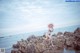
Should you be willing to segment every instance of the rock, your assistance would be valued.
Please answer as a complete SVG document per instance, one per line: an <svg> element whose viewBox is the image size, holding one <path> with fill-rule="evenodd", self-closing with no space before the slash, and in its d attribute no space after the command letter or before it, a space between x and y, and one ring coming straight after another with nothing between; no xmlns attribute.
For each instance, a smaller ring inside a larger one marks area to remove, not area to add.
<svg viewBox="0 0 80 53"><path fill-rule="evenodd" d="M66 48L70 49L74 49L74 41L75 43L74 39L75 41L73 32L65 32L64 34L65 40L65 44Z"/></svg>
<svg viewBox="0 0 80 53"><path fill-rule="evenodd" d="M64 44L65 40L64 37L60 36L61 37L56 37L53 41L53 43L56 47L56 49L63 49L64 48Z"/></svg>
<svg viewBox="0 0 80 53"><path fill-rule="evenodd" d="M80 28L78 28L74 31L74 35L75 43L74 41L75 47L73 47L77 50L80 50Z"/></svg>
<svg viewBox="0 0 80 53"><path fill-rule="evenodd" d="M19 49L15 49L10 51L12 52L10 53L21 53L17 50Z"/></svg>
<svg viewBox="0 0 80 53"><path fill-rule="evenodd" d="M26 39L29 41L32 39L36 39L37 38L33 35L32 35Z"/></svg>
<svg viewBox="0 0 80 53"><path fill-rule="evenodd" d="M56 36L56 34L52 36L52 38L47 40L43 39L46 37L44 36L36 36L36 37L33 35L28 38L27 39L27 40L20 39L22 40L20 41L18 41L16 45L15 43L13 46L13 51L12 49L11 53L62 53L62 51L64 48L65 47L68 49L73 49L80 50L80 28L78 28L73 32L67 32L61 33L63 32L58 32Z"/></svg>
<svg viewBox="0 0 80 53"><path fill-rule="evenodd" d="M26 46L25 44L24 46L25 40L20 41L19 40L17 44L19 45L19 48L16 48L19 50L15 52L21 51L19 52L24 53L54 53L58 50L64 49L63 48L64 44L64 40L62 36L53 38L52 40L48 40L44 40L42 36L39 36L35 38L31 37L28 39L29 40L27 44L26 42ZM53 43L54 47L52 45ZM32 38L32 39L31 40L31 38ZM27 41L28 40L26 40L26 41ZM52 41L52 44L51 42Z"/></svg>
<svg viewBox="0 0 80 53"><path fill-rule="evenodd" d="M64 32L64 35L66 38L74 36L73 33L74 32Z"/></svg>
<svg viewBox="0 0 80 53"><path fill-rule="evenodd" d="M30 44L30 42L27 47L27 53L35 53L35 48L34 44Z"/></svg>
<svg viewBox="0 0 80 53"><path fill-rule="evenodd" d="M17 44L13 44L13 48L19 48L19 45Z"/></svg>
<svg viewBox="0 0 80 53"><path fill-rule="evenodd" d="M80 28L78 28L73 32L65 32L64 34L66 42L65 40L65 46L69 49L73 49L80 50Z"/></svg>
<svg viewBox="0 0 80 53"><path fill-rule="evenodd" d="M57 35L63 35L63 33L62 32L58 32Z"/></svg>
<svg viewBox="0 0 80 53"><path fill-rule="evenodd" d="M75 35L77 33L80 34L80 28L77 28L74 32Z"/></svg>
<svg viewBox="0 0 80 53"><path fill-rule="evenodd" d="M35 46L36 53L43 53L44 51L45 49L46 51L46 48L44 44L42 43L37 43Z"/></svg>

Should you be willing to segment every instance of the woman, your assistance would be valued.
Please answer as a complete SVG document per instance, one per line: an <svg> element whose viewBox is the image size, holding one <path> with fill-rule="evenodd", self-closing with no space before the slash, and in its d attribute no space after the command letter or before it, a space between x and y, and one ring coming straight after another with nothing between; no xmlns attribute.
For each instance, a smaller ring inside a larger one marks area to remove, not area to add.
<svg viewBox="0 0 80 53"><path fill-rule="evenodd" d="M47 33L45 35L45 40L50 40L53 47L52 39L52 35L51 34L53 31L53 24L49 24L48 27L49 28Z"/></svg>

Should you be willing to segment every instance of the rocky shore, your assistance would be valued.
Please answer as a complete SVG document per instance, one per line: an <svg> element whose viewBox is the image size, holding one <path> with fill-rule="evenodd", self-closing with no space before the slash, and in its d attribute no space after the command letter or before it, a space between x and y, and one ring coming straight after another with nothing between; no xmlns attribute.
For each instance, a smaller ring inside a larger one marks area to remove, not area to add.
<svg viewBox="0 0 80 53"><path fill-rule="evenodd" d="M45 35L41 36L35 36L33 35L29 37L25 40L21 39L21 41L17 41L17 43L12 46L13 48L13 50L11 50L11 53L62 53L62 51L64 48L71 49L80 50L80 28L78 28L73 32L67 32L61 33L63 32L59 32L56 34L52 35L52 42L54 46L52 46L50 40L46 40L44 39Z"/></svg>

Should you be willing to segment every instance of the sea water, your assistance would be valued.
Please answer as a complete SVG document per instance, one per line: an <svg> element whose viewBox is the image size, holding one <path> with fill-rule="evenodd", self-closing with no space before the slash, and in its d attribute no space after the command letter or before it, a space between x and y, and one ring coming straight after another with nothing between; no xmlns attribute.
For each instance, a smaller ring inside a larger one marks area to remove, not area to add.
<svg viewBox="0 0 80 53"><path fill-rule="evenodd" d="M5 48L6 53L11 53L12 47L12 45L17 43L17 41L20 41L22 39L27 39L29 36L34 34L36 36L40 36L45 35L43 34L47 31L45 30L41 31L40 31L29 33L27 33L14 35L9 36L11 35L1 38L0 39L0 48ZM72 26L60 28L55 29L53 33L53 34L59 32L66 32L64 31L72 32L78 27L80 27L80 25L75 25L77 26ZM76 53L75 50L68 50L64 48L64 49L63 53Z"/></svg>

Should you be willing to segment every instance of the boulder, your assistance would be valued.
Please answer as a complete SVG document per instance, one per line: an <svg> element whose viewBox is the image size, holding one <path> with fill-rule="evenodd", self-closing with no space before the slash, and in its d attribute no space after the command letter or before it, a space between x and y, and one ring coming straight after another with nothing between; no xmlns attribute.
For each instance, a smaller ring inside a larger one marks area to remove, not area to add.
<svg viewBox="0 0 80 53"><path fill-rule="evenodd" d="M35 48L34 44L29 43L27 47L27 53L35 53Z"/></svg>
<svg viewBox="0 0 80 53"><path fill-rule="evenodd" d="M10 53L19 53L21 52L17 50L19 49L15 49L10 51L12 52Z"/></svg>
<svg viewBox="0 0 80 53"><path fill-rule="evenodd" d="M73 47L77 50L80 50L80 28L78 28L74 31L74 35L75 43L74 41L75 47Z"/></svg>
<svg viewBox="0 0 80 53"><path fill-rule="evenodd" d="M77 33L80 34L80 28L78 27L74 32L75 35Z"/></svg>
<svg viewBox="0 0 80 53"><path fill-rule="evenodd" d="M13 48L19 48L19 45L17 44L13 44Z"/></svg>
<svg viewBox="0 0 80 53"><path fill-rule="evenodd" d="M78 28L73 32L66 32L64 33L65 41L65 46L69 49L73 49L80 50L80 28Z"/></svg>

